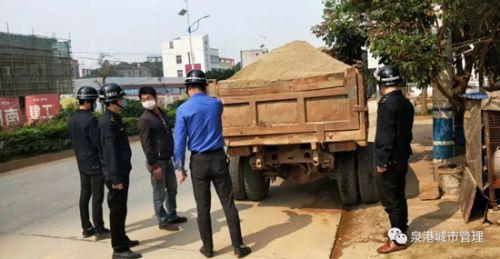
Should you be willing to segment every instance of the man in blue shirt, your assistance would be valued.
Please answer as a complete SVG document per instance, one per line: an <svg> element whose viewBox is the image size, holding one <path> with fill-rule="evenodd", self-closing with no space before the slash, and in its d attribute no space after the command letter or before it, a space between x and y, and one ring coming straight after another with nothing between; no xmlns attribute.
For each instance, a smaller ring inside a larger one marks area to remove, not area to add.
<svg viewBox="0 0 500 259"><path fill-rule="evenodd" d="M185 82L190 99L183 104L177 109L174 136L174 160L181 183L185 181L187 175L184 168L186 145L191 152L190 167L195 199L197 206L197 220L201 238L203 242L200 252L208 258L213 257L213 245L210 212L211 192L209 183L213 183L225 213L235 254L240 258L250 254L251 250L243 244L238 211L235 205L232 190L232 184L228 167L228 158L223 148L224 144L222 133L222 117L223 107L221 101L206 95L207 80L205 74L199 70L193 70L188 73Z"/></svg>

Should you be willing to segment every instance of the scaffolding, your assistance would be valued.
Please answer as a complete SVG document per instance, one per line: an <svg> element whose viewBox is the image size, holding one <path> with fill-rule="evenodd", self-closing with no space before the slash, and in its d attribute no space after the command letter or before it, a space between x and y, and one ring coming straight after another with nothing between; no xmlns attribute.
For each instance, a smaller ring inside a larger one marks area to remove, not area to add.
<svg viewBox="0 0 500 259"><path fill-rule="evenodd" d="M73 92L72 71L70 49L70 41L53 38L49 38L32 35L23 35L0 32L0 97L5 96L12 96L16 97L37 94L46 94L50 93L65 94L69 94Z"/></svg>

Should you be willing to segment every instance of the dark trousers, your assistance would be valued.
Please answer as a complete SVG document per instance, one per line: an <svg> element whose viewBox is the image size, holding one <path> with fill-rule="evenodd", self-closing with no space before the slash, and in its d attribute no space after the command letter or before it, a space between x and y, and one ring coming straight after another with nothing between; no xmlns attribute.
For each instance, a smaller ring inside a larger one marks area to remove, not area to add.
<svg viewBox="0 0 500 259"><path fill-rule="evenodd" d="M128 242L131 240L126 236L125 229L125 225L127 210L127 203L129 182L128 175L124 182L124 188L121 190L113 189L111 183L105 183L109 190L108 195L108 204L110 211L110 219L111 241L112 246L115 252L123 252L129 250Z"/></svg>
<svg viewBox="0 0 500 259"><path fill-rule="evenodd" d="M401 231L406 232L408 228L408 211L407 202L405 194L406 176L408 168L408 163L406 162L401 163L397 162L389 165L387 171L377 175L376 182L378 189L381 202L389 216L390 222L392 228L399 228Z"/></svg>
<svg viewBox="0 0 500 259"><path fill-rule="evenodd" d="M79 203L81 223L84 230L91 229L95 227L96 231L101 231L104 227L102 206L104 195L104 179L102 173L90 175L80 172L80 177L81 189ZM90 222L89 215L89 203L92 196L92 218L94 225Z"/></svg>
<svg viewBox="0 0 500 259"><path fill-rule="evenodd" d="M232 244L235 247L240 247L243 243L241 234L239 214L234 202L232 191L232 184L228 168L228 158L223 150L203 154L192 154L190 167L195 199L197 207L197 222L204 248L207 250L213 250L213 245L211 219L210 215L211 197L210 185L212 182L223 208L230 233Z"/></svg>

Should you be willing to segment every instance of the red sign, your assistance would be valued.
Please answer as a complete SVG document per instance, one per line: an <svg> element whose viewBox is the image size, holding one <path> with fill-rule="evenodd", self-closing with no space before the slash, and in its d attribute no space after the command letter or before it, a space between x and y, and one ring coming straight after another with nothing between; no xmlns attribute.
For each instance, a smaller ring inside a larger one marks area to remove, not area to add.
<svg viewBox="0 0 500 259"><path fill-rule="evenodd" d="M201 70L201 64L197 64L199 63L191 65L189 64L185 65L186 75L192 70L193 70L193 65L194 67L194 69L199 70Z"/></svg>
<svg viewBox="0 0 500 259"><path fill-rule="evenodd" d="M45 121L58 115L60 111L60 106L59 95L55 94L47 94L45 95L40 95L26 96L26 116L29 124L30 124L36 121Z"/></svg>
<svg viewBox="0 0 500 259"><path fill-rule="evenodd" d="M0 97L0 128L5 129L11 129L23 125L24 121L20 107L19 103L18 98L12 97Z"/></svg>

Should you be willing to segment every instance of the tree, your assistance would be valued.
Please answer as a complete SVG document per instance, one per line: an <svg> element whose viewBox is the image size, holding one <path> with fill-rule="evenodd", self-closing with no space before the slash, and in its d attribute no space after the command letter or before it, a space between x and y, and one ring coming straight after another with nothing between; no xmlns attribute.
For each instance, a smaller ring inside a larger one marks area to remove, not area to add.
<svg viewBox="0 0 500 259"><path fill-rule="evenodd" d="M365 45L367 41L367 30L363 25L365 19L363 13L357 12L356 7L349 2L344 2L343 4L339 4L335 1L324 1L325 8L324 11L324 21L320 24L313 27L312 30L316 35L324 40L327 46L333 47L332 49L328 54L345 63L352 65L362 60L363 53L362 49Z"/></svg>
<svg viewBox="0 0 500 259"><path fill-rule="evenodd" d="M104 60L101 64L100 62L101 67L100 70L100 75L102 79L102 83L103 85L106 84L106 78L115 74L116 72L114 69L114 65L109 61L108 60Z"/></svg>
<svg viewBox="0 0 500 259"><path fill-rule="evenodd" d="M237 71L236 69L212 69L206 73L207 78L210 79L214 79L218 81L225 80L233 76Z"/></svg>
<svg viewBox="0 0 500 259"><path fill-rule="evenodd" d="M459 113L463 110L463 104L458 95L464 92L474 69L479 73L481 87L488 90L495 82L500 80L499 60L500 52L498 44L500 37L500 0L383 0L325 0L324 22L312 28L318 37L322 38L344 62L351 63L359 58L357 52L365 45L384 63L399 66L407 79L426 87L431 82L445 96ZM451 84L444 84L440 78L443 73L451 74ZM489 78L487 87L482 80L483 75Z"/></svg>

